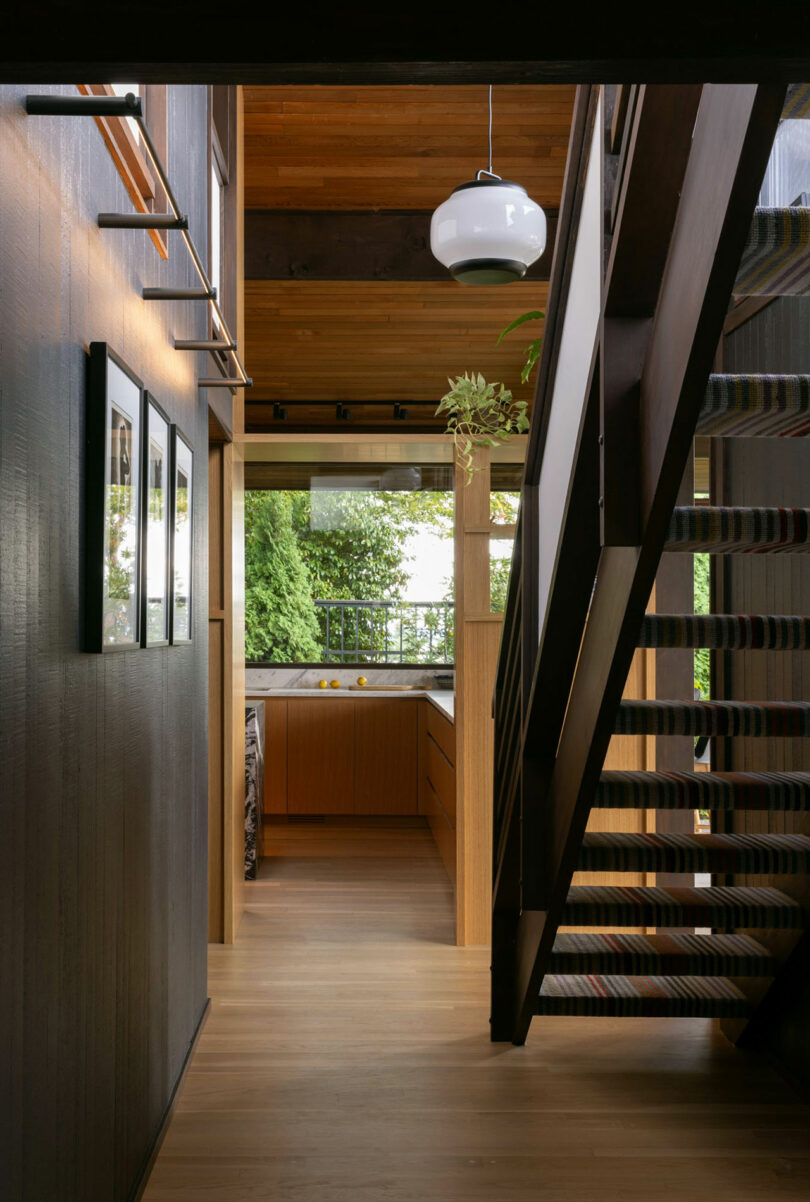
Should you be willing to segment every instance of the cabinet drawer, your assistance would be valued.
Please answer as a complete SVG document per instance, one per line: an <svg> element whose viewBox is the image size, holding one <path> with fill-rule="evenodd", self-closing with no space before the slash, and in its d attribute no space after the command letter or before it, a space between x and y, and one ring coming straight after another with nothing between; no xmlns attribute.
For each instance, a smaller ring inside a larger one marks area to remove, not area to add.
<svg viewBox="0 0 810 1202"><path fill-rule="evenodd" d="M427 713L427 730L449 761L451 765L455 764L455 726L437 710L430 701L425 701Z"/></svg>
<svg viewBox="0 0 810 1202"><path fill-rule="evenodd" d="M455 790L455 770L429 732L426 741L426 773L428 782L451 824L455 826L456 803Z"/></svg>

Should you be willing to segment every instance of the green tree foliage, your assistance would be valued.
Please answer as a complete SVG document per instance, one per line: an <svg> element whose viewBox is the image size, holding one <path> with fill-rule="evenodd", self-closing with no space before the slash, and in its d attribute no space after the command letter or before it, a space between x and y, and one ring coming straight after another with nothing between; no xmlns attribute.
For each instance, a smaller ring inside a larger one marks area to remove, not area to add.
<svg viewBox="0 0 810 1202"><path fill-rule="evenodd" d="M694 554L694 605L695 613L707 615L710 611L710 555L703 553ZM695 684L700 687L702 699L710 698L710 651L704 648L694 651L694 666Z"/></svg>
<svg viewBox="0 0 810 1202"><path fill-rule="evenodd" d="M317 492L290 492L294 525L302 558L307 568L313 599L399 599L408 580L404 546L413 524L404 517L398 498L409 494L346 490L317 490Z"/></svg>
<svg viewBox="0 0 810 1202"><path fill-rule="evenodd" d="M248 661L309 662L318 660L321 654L318 622L310 588L309 578L292 523L293 505L289 494L277 491L250 491L245 494L246 633L246 657Z"/></svg>
<svg viewBox="0 0 810 1202"><path fill-rule="evenodd" d="M324 659L327 617L323 609L314 607L314 600L401 600L409 575L406 545L409 535L426 526L453 538L453 495L449 492L342 490L286 491L246 493L246 652L248 660L261 659L278 662L318 662ZM357 631L353 613L346 618L345 646L371 646L371 625L374 621L375 647L382 646L383 612L364 610L359 614ZM405 627L404 652L418 663L430 640L411 632L412 618ZM340 612L336 606L330 613L330 651L340 647ZM278 551L272 556L267 546L277 540ZM438 622L435 615L427 614L426 623Z"/></svg>
<svg viewBox="0 0 810 1202"><path fill-rule="evenodd" d="M490 564L490 580L491 608L492 612L504 612L505 610L511 564L511 558L499 558L491 557Z"/></svg>

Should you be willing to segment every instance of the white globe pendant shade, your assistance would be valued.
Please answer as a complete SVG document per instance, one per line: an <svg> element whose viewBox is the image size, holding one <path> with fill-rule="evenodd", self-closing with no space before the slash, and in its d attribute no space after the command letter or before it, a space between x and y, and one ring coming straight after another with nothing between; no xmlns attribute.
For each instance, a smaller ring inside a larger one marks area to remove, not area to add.
<svg viewBox="0 0 810 1202"><path fill-rule="evenodd" d="M473 180L460 185L432 215L430 240L432 253L457 281L468 284L491 285L511 282L523 278L528 267L541 256L545 248L547 231L545 214L519 184L495 178Z"/></svg>

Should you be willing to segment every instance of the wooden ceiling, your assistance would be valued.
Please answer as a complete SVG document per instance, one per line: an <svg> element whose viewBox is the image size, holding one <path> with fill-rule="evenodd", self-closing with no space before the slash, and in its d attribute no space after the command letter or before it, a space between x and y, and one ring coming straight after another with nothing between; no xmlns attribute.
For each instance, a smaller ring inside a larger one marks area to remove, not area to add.
<svg viewBox="0 0 810 1202"><path fill-rule="evenodd" d="M473 178L477 169L487 167L488 90L486 86L450 86L245 88L245 207L265 209L387 209L433 210L460 183ZM575 88L568 86L496 86L493 90L494 170L504 177L521 183L540 205L556 207L559 203Z"/></svg>
<svg viewBox="0 0 810 1202"><path fill-rule="evenodd" d="M413 402L407 422L397 421L398 430L441 428L431 409L447 389L447 377L472 369L504 383L527 400L532 390L519 383L523 347L542 330L538 322L496 346L499 332L517 314L546 306L547 283L536 279L496 288L465 287L440 276L432 280L357 278L349 256L344 279L254 278L246 282L246 362L255 386L246 395L247 430L320 428L349 429L361 419L363 429L391 427L391 409L359 408L371 400ZM249 87L245 89L245 205L250 211L323 213L323 237L332 237L341 213L409 211L427 238L429 212L487 161L487 87L475 86L330 87ZM572 86L497 86L493 95L494 170L521 183L545 209L555 211L560 201L574 91ZM332 406L295 406L312 400L355 403L350 421L337 426ZM272 401L288 406L286 426L272 418Z"/></svg>

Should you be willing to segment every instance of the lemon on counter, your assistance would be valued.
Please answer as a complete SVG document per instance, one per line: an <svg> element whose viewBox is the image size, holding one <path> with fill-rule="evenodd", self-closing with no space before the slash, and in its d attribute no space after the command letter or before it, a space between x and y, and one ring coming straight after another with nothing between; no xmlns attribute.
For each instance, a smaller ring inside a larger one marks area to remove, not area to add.
<svg viewBox="0 0 810 1202"><path fill-rule="evenodd" d="M336 689L340 688L340 681L338 680L332 680L330 683L331 688Z"/></svg>
<svg viewBox="0 0 810 1202"><path fill-rule="evenodd" d="M363 686L367 684L367 679L363 676L358 677L356 682L359 686Z"/></svg>
<svg viewBox="0 0 810 1202"><path fill-rule="evenodd" d="M321 679L318 684L319 689L325 689L328 687L327 682L325 679Z"/></svg>

